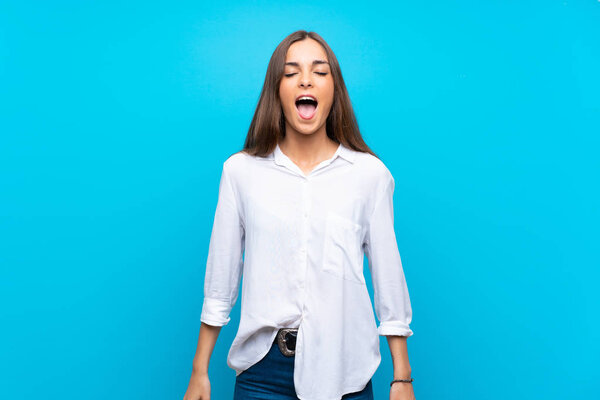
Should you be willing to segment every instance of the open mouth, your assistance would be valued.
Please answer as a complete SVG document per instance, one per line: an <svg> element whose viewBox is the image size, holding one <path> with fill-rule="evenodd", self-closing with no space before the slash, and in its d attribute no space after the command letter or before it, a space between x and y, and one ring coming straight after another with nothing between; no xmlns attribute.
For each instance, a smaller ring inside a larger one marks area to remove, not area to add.
<svg viewBox="0 0 600 400"><path fill-rule="evenodd" d="M307 120L313 118L316 113L317 105L318 107L318 102L312 97L305 96L299 98L295 103L300 117Z"/></svg>

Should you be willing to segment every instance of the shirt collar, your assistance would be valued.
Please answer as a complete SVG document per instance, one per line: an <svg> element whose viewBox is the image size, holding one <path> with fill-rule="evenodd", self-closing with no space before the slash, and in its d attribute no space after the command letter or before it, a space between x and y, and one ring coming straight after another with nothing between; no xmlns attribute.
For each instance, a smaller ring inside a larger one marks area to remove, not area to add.
<svg viewBox="0 0 600 400"><path fill-rule="evenodd" d="M343 158L352 163L354 163L356 155L356 152L351 149L340 143L334 155L330 158L331 162L339 156ZM291 161L281 150L277 142L275 149L271 154L269 158L274 160L276 164L284 166Z"/></svg>

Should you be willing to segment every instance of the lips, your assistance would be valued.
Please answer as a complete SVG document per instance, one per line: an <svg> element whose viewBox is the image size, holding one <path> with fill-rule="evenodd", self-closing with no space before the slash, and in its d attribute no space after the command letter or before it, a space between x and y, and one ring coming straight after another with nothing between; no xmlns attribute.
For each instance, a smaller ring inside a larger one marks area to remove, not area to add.
<svg viewBox="0 0 600 400"><path fill-rule="evenodd" d="M297 97L295 103L299 116L303 119L308 120L312 119L315 115L318 107L318 102L315 96L310 94L302 94Z"/></svg>

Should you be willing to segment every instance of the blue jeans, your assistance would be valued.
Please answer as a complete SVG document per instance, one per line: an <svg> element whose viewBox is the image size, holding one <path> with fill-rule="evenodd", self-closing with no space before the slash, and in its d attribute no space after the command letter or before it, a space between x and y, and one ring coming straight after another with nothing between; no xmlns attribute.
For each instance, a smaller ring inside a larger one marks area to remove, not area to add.
<svg viewBox="0 0 600 400"><path fill-rule="evenodd" d="M234 400L297 400L293 378L294 370L294 356L289 357L283 355L279 349L278 345L274 342L265 357L236 377L234 392ZM345 394L341 399L348 400L373 400L373 392L371 379L362 391Z"/></svg>

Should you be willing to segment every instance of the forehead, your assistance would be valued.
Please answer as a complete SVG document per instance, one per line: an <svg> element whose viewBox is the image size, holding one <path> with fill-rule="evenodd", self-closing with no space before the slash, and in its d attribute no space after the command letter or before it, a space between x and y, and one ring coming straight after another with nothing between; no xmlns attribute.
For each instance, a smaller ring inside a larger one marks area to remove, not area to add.
<svg viewBox="0 0 600 400"><path fill-rule="evenodd" d="M291 61L297 62L301 64L303 63L310 64L315 59L319 59L328 61L326 53L323 47L318 42L311 38L307 38L293 43L289 48L286 55L286 62Z"/></svg>

